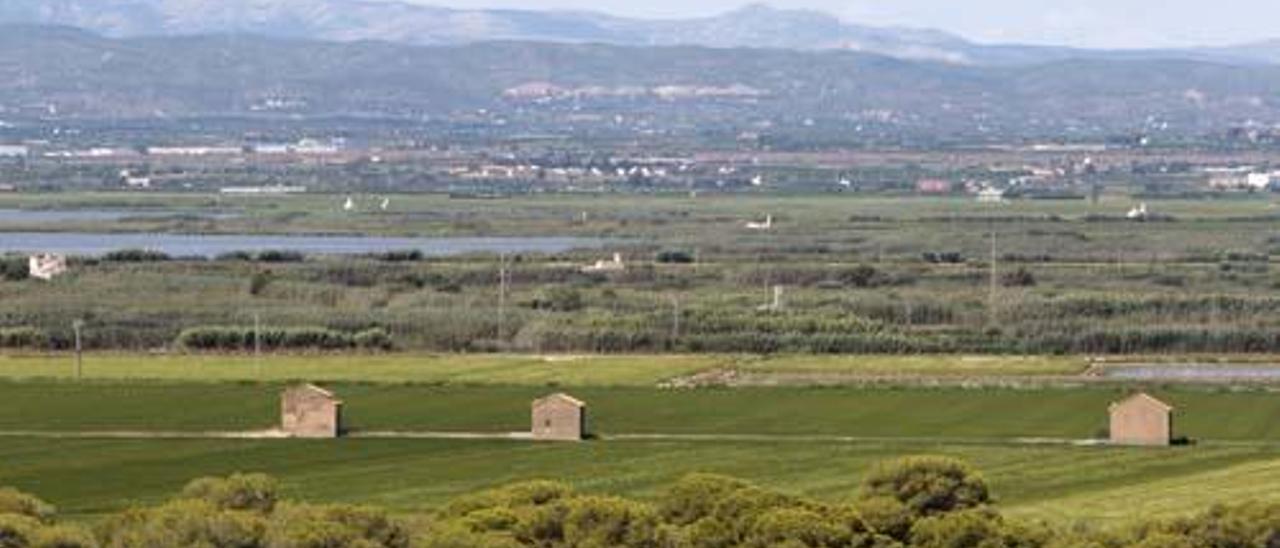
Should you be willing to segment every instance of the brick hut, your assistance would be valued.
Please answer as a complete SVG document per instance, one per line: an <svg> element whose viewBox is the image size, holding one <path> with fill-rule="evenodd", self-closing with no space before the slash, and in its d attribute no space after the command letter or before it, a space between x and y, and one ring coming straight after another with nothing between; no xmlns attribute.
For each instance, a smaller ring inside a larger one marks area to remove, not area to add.
<svg viewBox="0 0 1280 548"><path fill-rule="evenodd" d="M1173 407L1145 393L1137 393L1123 400L1111 404L1109 408L1110 420L1109 434L1111 443L1118 445L1151 446L1167 446L1171 444L1173 419Z"/></svg>
<svg viewBox="0 0 1280 548"><path fill-rule="evenodd" d="M303 438L336 438L342 434L342 403L333 393L311 384L304 384L286 389L281 396L281 430L294 437Z"/></svg>
<svg viewBox="0 0 1280 548"><path fill-rule="evenodd" d="M532 435L535 440L556 441L582 441L587 433L586 403L562 393L558 393L534 401L532 405Z"/></svg>

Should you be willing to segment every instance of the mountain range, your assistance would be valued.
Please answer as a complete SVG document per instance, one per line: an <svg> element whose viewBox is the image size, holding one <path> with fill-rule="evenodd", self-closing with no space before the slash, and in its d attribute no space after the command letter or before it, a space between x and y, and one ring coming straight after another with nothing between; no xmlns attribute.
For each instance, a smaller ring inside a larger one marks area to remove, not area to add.
<svg viewBox="0 0 1280 548"><path fill-rule="evenodd" d="M978 65L1036 64L1071 59L1140 60L1147 59L1179 59L1239 64L1280 63L1280 41L1221 48L1110 51L1036 46L979 44L948 33L922 29L872 27L852 24L822 12L777 9L762 5L752 5L714 17L661 20L632 19L591 12L510 10L461 10L383 0L5 0L0 3L0 23L73 26L113 37L164 37L234 33L246 33L269 37L351 42L372 40L414 45L455 45L494 41L524 41L566 43L592 43L631 46L690 46L808 50L840 50L879 54L904 59Z"/></svg>
<svg viewBox="0 0 1280 548"><path fill-rule="evenodd" d="M847 133L880 129L896 133L990 135L1130 135L1153 131L1199 134L1245 125L1280 125L1280 66L1243 66L1187 60L1072 59L1031 65L975 66L933 61L911 61L845 50L735 49L692 46L627 46L504 41L453 45L419 46L370 41L331 42L237 34L112 39L72 27L0 25L0 118L167 118L214 115L370 116L417 120L472 120L513 131L564 130L586 119L607 126L618 116L662 129L683 128L695 132L718 126L734 131L778 131L787 126L807 132Z"/></svg>

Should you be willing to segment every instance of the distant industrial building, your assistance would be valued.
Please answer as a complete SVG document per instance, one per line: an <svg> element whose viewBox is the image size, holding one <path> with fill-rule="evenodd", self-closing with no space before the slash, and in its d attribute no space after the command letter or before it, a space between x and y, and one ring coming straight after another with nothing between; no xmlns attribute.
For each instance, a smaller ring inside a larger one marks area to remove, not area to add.
<svg viewBox="0 0 1280 548"><path fill-rule="evenodd" d="M1173 407L1145 393L1138 393L1118 402L1111 404L1109 408L1109 434L1111 443L1118 445L1151 446L1167 446L1172 443Z"/></svg>
<svg viewBox="0 0 1280 548"><path fill-rule="evenodd" d="M240 147L213 147L215 146L203 147L196 146L194 147L149 147L146 154L154 156L226 156L243 154L244 150Z"/></svg>
<svg viewBox="0 0 1280 548"><path fill-rule="evenodd" d="M305 193L308 188L299 186L257 186L253 187L224 187L220 189L220 193L226 195L273 195L296 194Z"/></svg>
<svg viewBox="0 0 1280 548"><path fill-rule="evenodd" d="M558 393L534 401L532 405L532 435L534 440L553 441L581 441L587 436L587 411L585 403L566 394Z"/></svg>
<svg viewBox="0 0 1280 548"><path fill-rule="evenodd" d="M942 179L919 179L916 184L916 189L919 194L930 194L934 195L951 193L953 186L951 181Z"/></svg>
<svg viewBox="0 0 1280 548"><path fill-rule="evenodd" d="M19 158L28 156L30 151L28 146L22 145L0 145L0 157L11 158Z"/></svg>
<svg viewBox="0 0 1280 548"><path fill-rule="evenodd" d="M293 437L304 438L336 438L342 434L342 403L333 393L311 384L305 384L286 389L281 396L281 430Z"/></svg>

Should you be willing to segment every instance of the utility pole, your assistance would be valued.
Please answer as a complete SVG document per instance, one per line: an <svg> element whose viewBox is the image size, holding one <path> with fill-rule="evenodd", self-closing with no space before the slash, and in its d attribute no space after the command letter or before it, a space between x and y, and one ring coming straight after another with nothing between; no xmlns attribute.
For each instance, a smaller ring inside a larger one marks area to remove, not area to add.
<svg viewBox="0 0 1280 548"><path fill-rule="evenodd" d="M78 382L83 377L82 342L82 329L84 325L84 321L80 319L75 319L73 323L75 350L76 355L75 364L75 378Z"/></svg>
<svg viewBox="0 0 1280 548"><path fill-rule="evenodd" d="M990 246L989 277L989 287L988 320L989 326L994 326L996 322L997 271L997 239L994 222L991 227Z"/></svg>
<svg viewBox="0 0 1280 548"><path fill-rule="evenodd" d="M508 277L506 261L506 253L501 253L500 258L499 283L498 329L498 337L499 341L505 340L506 326L506 305L507 295Z"/></svg>
<svg viewBox="0 0 1280 548"><path fill-rule="evenodd" d="M260 312L254 312L254 357L255 373L260 383L263 379L263 370L261 358L262 341L261 336L261 323Z"/></svg>
<svg viewBox="0 0 1280 548"><path fill-rule="evenodd" d="M671 295L672 311L672 343L679 339L681 330L681 314L679 297L676 295Z"/></svg>

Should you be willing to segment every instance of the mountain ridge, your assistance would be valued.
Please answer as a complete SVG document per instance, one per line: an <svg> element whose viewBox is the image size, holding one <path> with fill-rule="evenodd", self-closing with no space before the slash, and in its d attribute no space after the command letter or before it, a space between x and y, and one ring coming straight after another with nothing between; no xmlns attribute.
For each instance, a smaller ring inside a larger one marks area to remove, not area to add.
<svg viewBox="0 0 1280 548"><path fill-rule="evenodd" d="M540 11L515 9L465 10L393 1L351 0L123 0L7 0L0 5L0 22L75 26L117 38L235 33L344 42L375 40L415 45L458 45L489 41L538 41L564 43L597 43L630 46L696 45L705 47L859 51L913 60L941 61L956 64L998 65L1042 63L1071 58L1130 59L1176 58L1235 63L1280 63L1280 41L1216 48L1194 48L1170 50L1090 50L1067 47L977 43L950 33L928 29L858 25L818 11L775 8L757 3L717 15L685 19L633 19L589 11Z"/></svg>
<svg viewBox="0 0 1280 548"><path fill-rule="evenodd" d="M459 45L413 46L384 42L332 42L238 34L113 39L70 27L0 25L0 119L161 119L175 117L278 115L306 118L355 115L479 124L496 130L572 130L579 119L595 119L606 128L618 116L675 131L773 132L789 127L799 132L874 132L921 135L1129 135L1166 131L1192 135L1245 125L1280 126L1280 66L1237 66L1185 60L1066 60L1035 65L990 67L908 60L851 51L742 50L688 46L629 46L524 42L489 42Z"/></svg>

